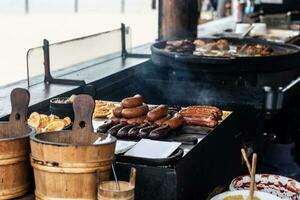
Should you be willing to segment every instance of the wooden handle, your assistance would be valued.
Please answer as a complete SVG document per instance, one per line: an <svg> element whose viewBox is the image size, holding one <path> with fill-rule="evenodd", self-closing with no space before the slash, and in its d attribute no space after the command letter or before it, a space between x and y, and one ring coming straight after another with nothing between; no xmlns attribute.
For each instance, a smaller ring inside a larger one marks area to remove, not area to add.
<svg viewBox="0 0 300 200"><path fill-rule="evenodd" d="M9 122L13 125L22 125L26 126L27 122L28 107L30 99L30 94L28 91L28 90L21 88L15 88L11 93L11 97L10 95L11 101L12 110L10 115Z"/></svg>
<svg viewBox="0 0 300 200"><path fill-rule="evenodd" d="M72 129L72 134L76 134L78 136L72 138L76 139L77 143L81 141L84 142L89 136L89 135L93 134L92 117L92 116L94 109L95 103L92 97L88 95L78 95L74 100L73 104L74 116L74 121Z"/></svg>
<svg viewBox="0 0 300 200"><path fill-rule="evenodd" d="M135 187L136 177L136 169L135 168L131 168L130 177L130 178L129 182L131 186Z"/></svg>
<svg viewBox="0 0 300 200"><path fill-rule="evenodd" d="M250 200L253 200L254 194L254 186L256 181L255 180L256 169L257 159L257 155L258 154L254 153L252 159L252 166L251 175L250 190Z"/></svg>

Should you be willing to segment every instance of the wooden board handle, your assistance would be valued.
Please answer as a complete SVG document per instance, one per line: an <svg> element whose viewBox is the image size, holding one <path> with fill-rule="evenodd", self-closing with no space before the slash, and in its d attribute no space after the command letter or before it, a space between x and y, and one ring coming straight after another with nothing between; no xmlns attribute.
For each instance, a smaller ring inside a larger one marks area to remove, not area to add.
<svg viewBox="0 0 300 200"><path fill-rule="evenodd" d="M30 94L28 90L21 88L17 88L12 91L10 96L11 100L12 111L9 120L9 122L13 125L15 124L22 125L26 126L27 122L28 107L30 99Z"/></svg>
<svg viewBox="0 0 300 200"><path fill-rule="evenodd" d="M82 138L80 139L78 138L77 137L76 141L80 141L80 140L84 141L84 137L85 138L89 137L87 136L93 133L92 118L93 113L95 105L95 103L92 97L88 95L78 95L74 100L73 104L74 116L74 121L72 129L73 134L78 134L78 136L76 136Z"/></svg>
<svg viewBox="0 0 300 200"><path fill-rule="evenodd" d="M131 168L130 177L129 182L131 186L135 187L136 177L136 169L135 168Z"/></svg>

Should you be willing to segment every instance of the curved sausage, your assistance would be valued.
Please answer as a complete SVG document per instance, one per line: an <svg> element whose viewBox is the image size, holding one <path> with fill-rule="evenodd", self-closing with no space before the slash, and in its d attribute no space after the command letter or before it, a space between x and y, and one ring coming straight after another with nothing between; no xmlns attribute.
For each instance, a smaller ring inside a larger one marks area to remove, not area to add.
<svg viewBox="0 0 300 200"><path fill-rule="evenodd" d="M159 106L156 108L155 108L149 112L147 114L147 118L149 121L153 121L152 122L157 120L167 115L168 113L168 107L165 105L161 105Z"/></svg>
<svg viewBox="0 0 300 200"><path fill-rule="evenodd" d="M110 128L107 132L107 133L112 135L115 136L116 136L119 130L123 127L127 125L126 123L120 123Z"/></svg>
<svg viewBox="0 0 300 200"><path fill-rule="evenodd" d="M171 129L175 129L183 125L184 123L184 118L181 116L183 115L181 115L177 113L178 114L176 114L170 119L164 122L163 125L168 125Z"/></svg>
<svg viewBox="0 0 300 200"><path fill-rule="evenodd" d="M127 120L129 119L124 118L120 118L120 123L127 123Z"/></svg>
<svg viewBox="0 0 300 200"><path fill-rule="evenodd" d="M116 107L113 111L113 115L116 117L122 117L122 111L123 107L121 106Z"/></svg>
<svg viewBox="0 0 300 200"><path fill-rule="evenodd" d="M122 116L126 118L132 118L139 117L145 115L146 115L149 110L148 106L147 104L143 104L143 105L137 107L131 108L124 108L122 111Z"/></svg>
<svg viewBox="0 0 300 200"><path fill-rule="evenodd" d="M163 125L151 131L149 135L148 134L148 138L153 139L157 139L161 138L166 137L168 136L171 130L171 128L167 125Z"/></svg>
<svg viewBox="0 0 300 200"><path fill-rule="evenodd" d="M109 119L114 122L116 124L120 123L120 119L122 119L117 117L113 117Z"/></svg>
<svg viewBox="0 0 300 200"><path fill-rule="evenodd" d="M146 115L142 115L144 116L132 118L127 120L128 125L129 124L132 124L137 125L135 124L140 124L144 123L145 119L146 119Z"/></svg>
<svg viewBox="0 0 300 200"><path fill-rule="evenodd" d="M129 124L125 126L120 129L119 130L117 133L117 137L124 137L128 136L128 131L135 125L131 125Z"/></svg>
<svg viewBox="0 0 300 200"><path fill-rule="evenodd" d="M121 106L125 108L132 108L140 106L143 104L143 97L140 95L139 94L135 95L136 96L126 98L121 101Z"/></svg>
<svg viewBox="0 0 300 200"><path fill-rule="evenodd" d="M163 123L171 118L171 115L168 115L155 121L154 124L158 124L156 125L161 126Z"/></svg>
<svg viewBox="0 0 300 200"><path fill-rule="evenodd" d="M132 127L128 132L128 137L137 137L139 133L139 130L148 126L150 125L147 123L145 123L137 126Z"/></svg>
<svg viewBox="0 0 300 200"><path fill-rule="evenodd" d="M100 125L97 129L97 132L100 133L106 133L111 127L115 125L115 123L111 120L107 120L103 123L105 124Z"/></svg>
<svg viewBox="0 0 300 200"><path fill-rule="evenodd" d="M138 137L145 138L149 135L150 132L156 128L157 128L157 125L151 125L149 126L148 126L139 130L139 132Z"/></svg>
<svg viewBox="0 0 300 200"><path fill-rule="evenodd" d="M205 127L213 128L218 125L218 121L214 118L212 118L208 116L202 116L204 117L199 117L195 118L191 117L184 117L184 119L187 125L206 126Z"/></svg>
<svg viewBox="0 0 300 200"><path fill-rule="evenodd" d="M206 113L215 113L219 119L220 118L221 118L223 114L222 110L216 107L212 106L190 106L186 108L181 110L180 113L189 112Z"/></svg>

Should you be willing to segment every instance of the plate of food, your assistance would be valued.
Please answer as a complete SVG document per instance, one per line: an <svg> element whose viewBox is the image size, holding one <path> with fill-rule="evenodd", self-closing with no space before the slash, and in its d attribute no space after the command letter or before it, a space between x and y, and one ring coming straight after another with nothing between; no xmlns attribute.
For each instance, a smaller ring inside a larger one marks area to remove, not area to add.
<svg viewBox="0 0 300 200"><path fill-rule="evenodd" d="M300 183L295 180L283 176L267 174L256 174L255 178L258 190L272 194L282 199L291 200L296 200L300 199ZM233 179L229 187L230 190L233 191L249 189L250 181L250 176L246 175L247 176L240 176Z"/></svg>
<svg viewBox="0 0 300 200"><path fill-rule="evenodd" d="M228 191L215 196L210 200L249 200L249 190L239 190L237 191ZM268 193L257 191L254 192L253 200L281 200L281 198L277 197L274 195Z"/></svg>
<svg viewBox="0 0 300 200"><path fill-rule="evenodd" d="M44 132L60 131L61 130L70 128L70 127L72 124L72 122L70 118L68 117L66 117L62 119L55 115L51 114L50 115L42 114L35 112L33 112L28 119L28 125L33 126L31 127L35 128L37 134Z"/></svg>

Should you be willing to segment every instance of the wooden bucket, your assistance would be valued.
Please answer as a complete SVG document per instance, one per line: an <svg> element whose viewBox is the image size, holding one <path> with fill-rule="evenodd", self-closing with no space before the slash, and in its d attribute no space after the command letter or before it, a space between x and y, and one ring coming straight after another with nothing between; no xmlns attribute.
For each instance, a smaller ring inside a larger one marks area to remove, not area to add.
<svg viewBox="0 0 300 200"><path fill-rule="evenodd" d="M135 168L131 168L130 178L129 182L123 181L118 181L119 185L119 191L115 181L107 181L101 182L98 191L98 200L134 200L135 181L136 177L136 172Z"/></svg>
<svg viewBox="0 0 300 200"><path fill-rule="evenodd" d="M27 192L29 188L30 184L30 180L31 170L29 159L30 148L29 141L29 135L35 132L33 128L27 126L27 113L30 96L28 91L24 89L18 88L12 91L11 95L11 99L12 111L8 122L0 122L0 199L10 199L21 196Z"/></svg>
<svg viewBox="0 0 300 200"><path fill-rule="evenodd" d="M100 137L105 138L106 135L93 133L92 120L92 115L94 107L94 101L89 95L78 95L73 102L73 106L75 117L72 130L68 130L31 135L30 141L31 149L31 164L34 169L34 173L36 189L35 191L36 199L86 199L97 199L97 186L100 180L109 180L111 166L114 158L116 139L112 137L110 141L104 144L92 145Z"/></svg>

